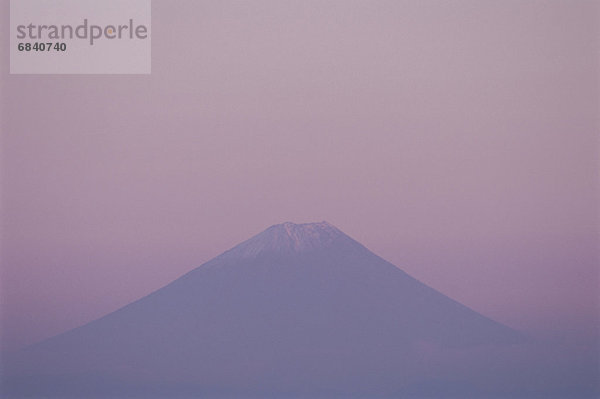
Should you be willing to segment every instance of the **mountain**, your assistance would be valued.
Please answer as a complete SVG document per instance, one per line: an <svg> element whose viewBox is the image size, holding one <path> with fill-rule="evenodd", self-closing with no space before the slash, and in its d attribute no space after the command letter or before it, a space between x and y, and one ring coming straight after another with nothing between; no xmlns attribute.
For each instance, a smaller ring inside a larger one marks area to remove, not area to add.
<svg viewBox="0 0 600 399"><path fill-rule="evenodd" d="M131 395L185 396L254 395L258 397L296 395L312 396L387 395L414 387L428 379L440 378L440 354L472 348L508 345L522 341L522 335L468 308L421 283L326 222L304 224L283 223L269 228L149 295L99 319L25 349L6 362L5 392L14 395L106 396Z"/></svg>

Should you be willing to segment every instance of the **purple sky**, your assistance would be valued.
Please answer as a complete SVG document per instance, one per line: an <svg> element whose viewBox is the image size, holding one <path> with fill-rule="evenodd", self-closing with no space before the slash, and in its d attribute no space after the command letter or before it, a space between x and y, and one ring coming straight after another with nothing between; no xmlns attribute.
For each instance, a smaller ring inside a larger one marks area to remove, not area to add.
<svg viewBox="0 0 600 399"><path fill-rule="evenodd" d="M598 321L598 167L599 55L598 2L589 1L241 1L153 0L152 76L8 76L8 0L2 0L2 266L2 346L11 350L90 321L156 289L274 223L327 220L381 256L445 294L503 323L529 331L592 337Z"/></svg>

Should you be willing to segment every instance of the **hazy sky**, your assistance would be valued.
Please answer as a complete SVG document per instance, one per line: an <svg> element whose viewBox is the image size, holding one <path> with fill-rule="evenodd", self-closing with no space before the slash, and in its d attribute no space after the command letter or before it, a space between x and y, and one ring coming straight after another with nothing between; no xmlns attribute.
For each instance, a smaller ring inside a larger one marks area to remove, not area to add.
<svg viewBox="0 0 600 399"><path fill-rule="evenodd" d="M598 321L598 219L599 7L595 1L241 1L153 0L151 76L8 76L8 40L2 40L2 347L13 349L90 321L154 290L274 223L326 220L415 277L455 299L499 321L522 330L593 337ZM2 0L2 37L8 37L8 0Z"/></svg>

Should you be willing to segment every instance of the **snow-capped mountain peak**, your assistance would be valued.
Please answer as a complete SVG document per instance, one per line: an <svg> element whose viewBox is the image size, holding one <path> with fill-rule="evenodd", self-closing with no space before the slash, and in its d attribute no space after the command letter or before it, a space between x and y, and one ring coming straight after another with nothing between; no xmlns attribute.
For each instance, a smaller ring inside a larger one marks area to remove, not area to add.
<svg viewBox="0 0 600 399"><path fill-rule="evenodd" d="M301 252L324 248L331 246L335 241L345 236L339 229L325 221L322 222L298 224L290 222L274 225L227 252L222 256L247 258L256 256L261 253L280 253Z"/></svg>
<svg viewBox="0 0 600 399"><path fill-rule="evenodd" d="M499 354L495 346L523 342L520 334L475 312L414 279L326 222L301 224L285 223L272 226L151 294L95 321L42 342L15 355L10 371L13 397L113 397L116 392L128 397L149 397L148 393L158 392L156 397L238 397L241 392L249 392L249 397L279 397L281 392L301 392L308 397L356 397L358 392L382 392L387 397L395 397L404 389L412 390L413 383L438 384L439 375L454 377L454 364L445 369L441 352L486 345ZM456 389L452 379L448 389ZM461 361L471 356L457 356ZM470 368L467 378L474 378Z"/></svg>

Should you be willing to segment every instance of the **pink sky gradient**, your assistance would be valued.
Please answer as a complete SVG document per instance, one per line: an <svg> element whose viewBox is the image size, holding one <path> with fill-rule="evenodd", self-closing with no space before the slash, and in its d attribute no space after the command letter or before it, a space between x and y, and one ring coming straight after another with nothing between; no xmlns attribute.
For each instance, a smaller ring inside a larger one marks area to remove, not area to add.
<svg viewBox="0 0 600 399"><path fill-rule="evenodd" d="M2 347L14 349L85 323L143 296L273 224L326 220L424 283L490 317L518 329L593 338L598 324L599 221L598 214L599 13L597 1L240 1L152 0L152 76L8 76L8 0L2 0L2 258Z"/></svg>

